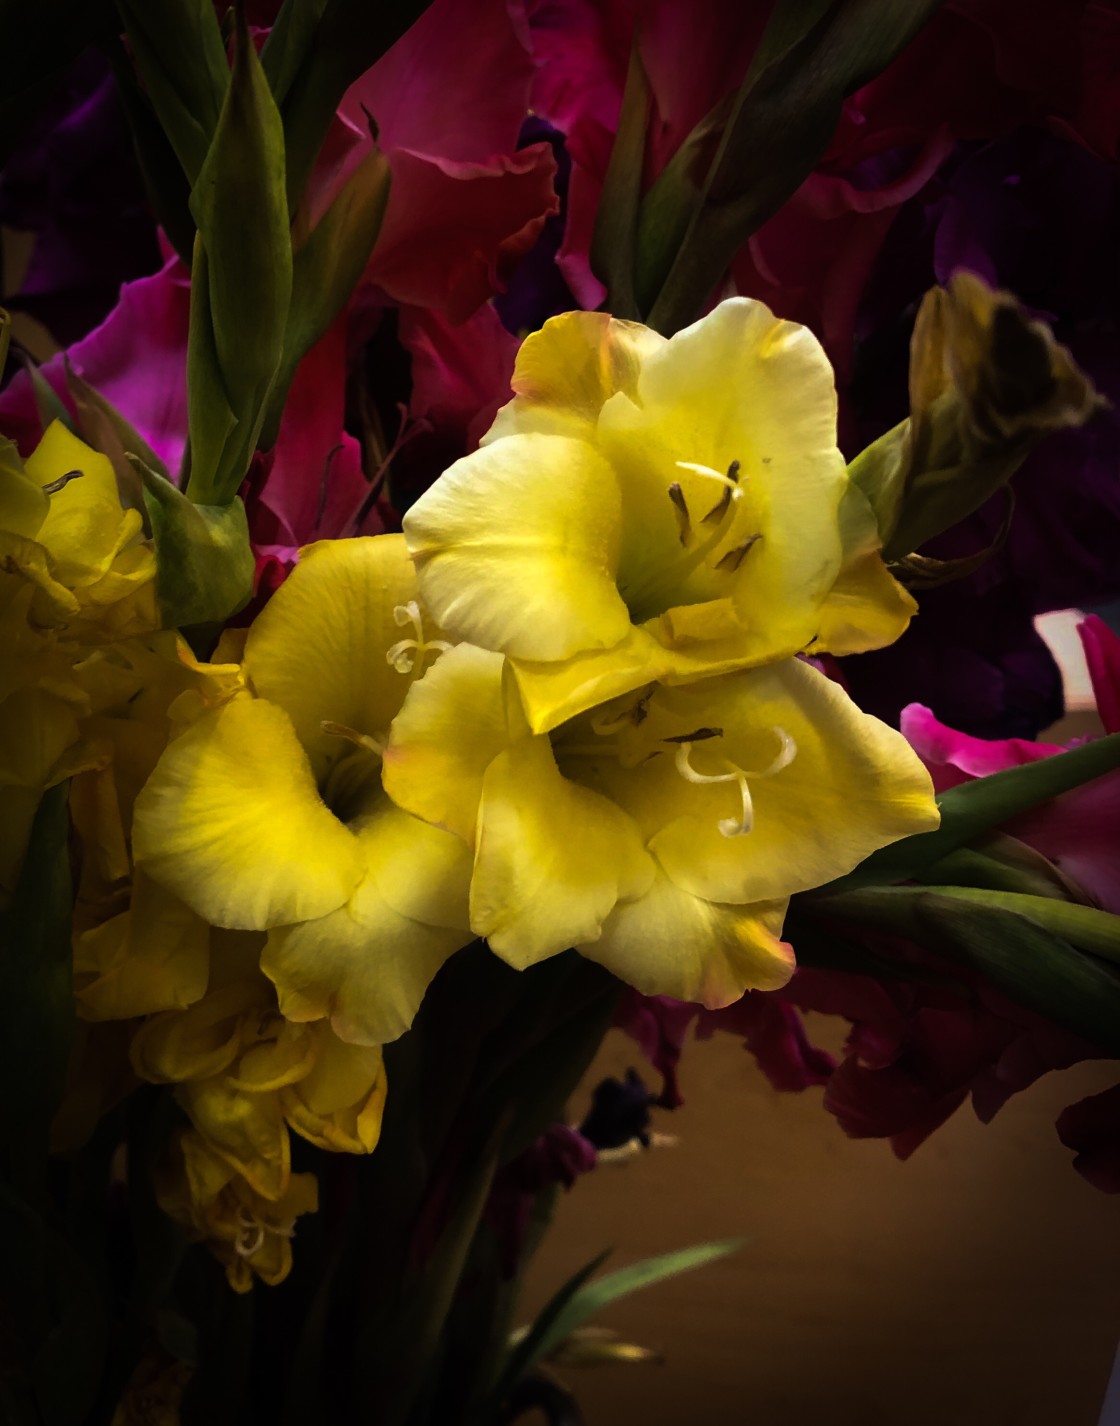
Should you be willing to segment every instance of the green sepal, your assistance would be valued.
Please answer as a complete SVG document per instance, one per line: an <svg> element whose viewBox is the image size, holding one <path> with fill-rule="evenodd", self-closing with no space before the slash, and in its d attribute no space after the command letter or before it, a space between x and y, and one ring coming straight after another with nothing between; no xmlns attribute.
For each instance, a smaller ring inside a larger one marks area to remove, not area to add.
<svg viewBox="0 0 1120 1426"><path fill-rule="evenodd" d="M863 490L876 515L886 560L903 561L927 541L967 517L1007 483L1032 449L1049 433L1083 424L1107 404L1044 324L1031 319L1012 295L991 289L972 273L958 272L945 288L931 288L919 309L910 350L910 416L856 456L849 466L849 478Z"/></svg>
<svg viewBox="0 0 1120 1426"><path fill-rule="evenodd" d="M934 13L943 0L865 0L858 4L827 4L822 0L778 0L749 72L734 99L717 107L685 141L684 152L668 166L643 203L638 236L638 299L648 310L647 324L668 335L696 319L740 246L796 191L827 147L836 127L844 99L884 69Z"/></svg>
<svg viewBox="0 0 1120 1426"><path fill-rule="evenodd" d="M1120 732L1036 761L984 776L956 786L938 795L941 823L937 829L908 837L871 855L854 870L811 896L873 885L884 885L920 876L924 870L1013 817L1120 767Z"/></svg>
<svg viewBox="0 0 1120 1426"><path fill-rule="evenodd" d="M269 400L269 409L260 436L260 445L267 451L275 442L287 395L298 364L339 315L361 277L378 236L388 202L391 180L389 163L378 149L366 156L332 202L326 213L294 254L291 299L286 326L280 368Z"/></svg>
<svg viewBox="0 0 1120 1426"><path fill-rule="evenodd" d="M43 376L37 364L28 360L25 367L31 385L42 432L55 420L60 421L67 429L76 434L76 429L73 417L51 385Z"/></svg>
<svg viewBox="0 0 1120 1426"><path fill-rule="evenodd" d="M867 888L813 900L814 917L853 922L901 936L936 955L956 960L979 972L1011 998L1090 1041L1110 1055L1120 1054L1120 976L1095 956L1084 954L1039 919L1043 915L1082 913L1090 910L1040 898L1008 898L1008 905L991 904L999 893L951 894L947 888L903 887ZM1007 907L1012 903L1034 902L1029 917Z"/></svg>
<svg viewBox="0 0 1120 1426"><path fill-rule="evenodd" d="M49 1122L64 1087L74 1020L71 937L73 895L69 860L68 783L46 790L33 820L23 866L10 903L0 915L0 1082L6 1087L0 1099L0 1142L17 1154L45 1152Z"/></svg>
<svg viewBox="0 0 1120 1426"><path fill-rule="evenodd" d="M193 269L188 369L191 498L203 504L222 504L231 499L247 472L282 355L292 284L292 255L285 191L285 162L282 124L243 17L239 16L232 77L209 152L192 191L191 210L198 228Z"/></svg>
<svg viewBox="0 0 1120 1426"><path fill-rule="evenodd" d="M143 479L145 503L155 542L157 558L157 591L162 625L171 629L222 623L245 606L252 594L255 566L244 506L239 497L219 506L202 505L190 500L175 486L134 458L133 463Z"/></svg>
<svg viewBox="0 0 1120 1426"><path fill-rule="evenodd" d="M928 884L967 886L1046 897L1068 901L1088 901L1083 890L1060 869L1029 845L1005 833L995 831L979 838L972 846L962 847L916 873L916 879Z"/></svg>
<svg viewBox="0 0 1120 1426"><path fill-rule="evenodd" d="M635 321L640 316L635 287L638 221L644 154L649 123L651 92L636 38L632 46L619 120L599 202L590 253L592 271L607 288L606 308L616 317Z"/></svg>
<svg viewBox="0 0 1120 1426"><path fill-rule="evenodd" d="M162 0L155 6L148 0L117 0L133 56L158 119L189 181L194 183L206 159L231 78L213 0Z"/></svg>

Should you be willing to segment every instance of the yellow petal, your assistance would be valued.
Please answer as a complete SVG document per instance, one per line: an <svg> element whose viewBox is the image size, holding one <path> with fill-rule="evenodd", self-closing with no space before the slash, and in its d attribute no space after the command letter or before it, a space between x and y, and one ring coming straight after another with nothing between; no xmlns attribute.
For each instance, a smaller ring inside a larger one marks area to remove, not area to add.
<svg viewBox="0 0 1120 1426"><path fill-rule="evenodd" d="M600 938L577 948L645 995L663 995L716 1008L732 1003L747 989L777 990L789 980L794 968L793 950L779 939L787 903L780 901L744 907L720 905L690 895L660 873L651 889L639 899L619 904L604 924Z"/></svg>
<svg viewBox="0 0 1120 1426"><path fill-rule="evenodd" d="M398 623L394 611L417 599L415 574L400 535L321 542L303 549L300 561L254 622L246 641L243 672L259 696L285 709L321 783L326 768L350 747L336 735L324 733L320 724L326 719L368 735L383 735L402 702L412 678L392 667L385 656L390 648L413 635L412 627ZM422 658L411 671L418 676L425 665ZM429 626L425 637L436 638L439 632Z"/></svg>
<svg viewBox="0 0 1120 1426"><path fill-rule="evenodd" d="M315 1020L328 1017L338 1038L364 1046L392 1042L409 1028L430 982L449 956L473 939L467 912L472 855L459 839L396 808L386 801L358 832L369 871L348 903L328 916L271 932L261 967L275 983L282 1011L290 1020Z"/></svg>
<svg viewBox="0 0 1120 1426"><path fill-rule="evenodd" d="M306 1026L289 1024L280 1013L265 1015L258 1024L259 1043L250 1043L226 1077L232 1086L256 1093L279 1089L304 1078L314 1066L318 1050L314 1035Z"/></svg>
<svg viewBox="0 0 1120 1426"><path fill-rule="evenodd" d="M262 700L239 698L204 716L170 745L135 804L134 851L137 863L215 925L257 930L321 916L345 903L364 871L363 860L353 834L322 803L306 756L284 711Z"/></svg>
<svg viewBox="0 0 1120 1426"><path fill-rule="evenodd" d="M81 472L50 496L50 507L35 539L48 550L56 577L71 588L91 583L107 571L117 553L140 534L143 519L139 511L122 509L115 475L110 460L83 443L59 421L53 421L46 431L39 445L26 462L27 473L44 488L73 471Z"/></svg>
<svg viewBox="0 0 1120 1426"><path fill-rule="evenodd" d="M819 628L810 650L842 655L864 652L888 646L901 636L918 607L911 595L894 579L883 562L878 527L868 501L858 487L850 484L840 505L841 534L844 548L842 569L820 609Z"/></svg>
<svg viewBox="0 0 1120 1426"><path fill-rule="evenodd" d="M281 1097L281 1105L289 1126L318 1147L334 1152L369 1153L377 1146L386 1094L386 1081L380 1049L343 1043L324 1026L318 1030L318 1053L312 1071L298 1083L287 1088Z"/></svg>
<svg viewBox="0 0 1120 1426"><path fill-rule="evenodd" d="M631 620L614 584L621 522L619 496L612 470L589 444L557 435L510 435L453 464L404 517L405 538L416 564L423 602L447 630L480 646L526 657L563 658L584 647L610 647L626 635Z"/></svg>
<svg viewBox="0 0 1120 1426"><path fill-rule="evenodd" d="M477 814L486 770L495 756L509 744L510 736L503 682L504 659L501 655L464 643L449 650L412 688L393 724L383 761L382 780L386 792L402 807L438 827L454 833L470 846L474 845Z"/></svg>
<svg viewBox="0 0 1120 1426"><path fill-rule="evenodd" d="M195 1127L209 1142L216 1153L239 1172L255 1192L270 1200L278 1200L288 1186L290 1167L290 1145L277 1093L248 1093L222 1076L181 1085L176 1094Z"/></svg>
<svg viewBox="0 0 1120 1426"><path fill-rule="evenodd" d="M93 1020L126 1019L190 1006L205 994L209 973L209 926L177 898L142 873L136 872L128 910L82 935L75 946L76 999L81 1016Z"/></svg>
<svg viewBox="0 0 1120 1426"><path fill-rule="evenodd" d="M636 622L678 605L730 596L754 651L752 663L802 650L818 631L818 612L841 567L838 509L847 481L844 460L836 444L836 399L831 368L819 343L806 328L776 319L765 305L745 298L726 301L643 361L634 401L619 393L604 406L600 421L600 445L618 474L627 533L620 555L619 580ZM669 556L680 562L687 554L674 539L676 520L666 492L671 481L679 483L692 517L696 544L704 537L704 518L723 493L720 485L688 468L698 465L723 474L736 462L740 495L722 524L723 536L707 558L687 573L669 578Z"/></svg>
<svg viewBox="0 0 1120 1426"><path fill-rule="evenodd" d="M156 1083L176 1083L217 1075L234 1063L242 1049L245 1018L254 1019L264 1006L259 984L243 981L210 992L201 1000L184 1011L169 1011L152 1017L139 1027L133 1039L130 1052L134 1069L141 1078Z"/></svg>
<svg viewBox="0 0 1120 1426"><path fill-rule="evenodd" d="M723 835L720 824L742 815L742 795L734 777L718 783L689 783L676 762L679 743L661 742L662 755L628 769L614 762L595 767L596 782L627 809L647 837L650 849L676 886L713 902L750 903L787 897L847 873L873 851L903 837L937 827L938 815L929 774L901 734L857 708L839 686L800 659L658 692L649 703L642 734L653 749L659 739L678 738L693 729L719 729L722 735L694 742L688 764L701 776L718 776L736 768L745 775L753 812L753 827L743 835ZM791 739L792 761L772 773L769 770L787 739Z"/></svg>
<svg viewBox="0 0 1120 1426"><path fill-rule="evenodd" d="M527 336L518 351L512 385L516 398L499 411L482 445L515 433L538 432L593 440L599 411L614 391L634 392L642 360L665 344L665 338L640 324L619 320L602 313L570 312L549 319L540 330Z"/></svg>
<svg viewBox="0 0 1120 1426"><path fill-rule="evenodd" d="M632 821L606 798L566 780L558 770L547 737L523 738L493 760L484 779L474 877L471 886L471 923L478 934L486 937L494 951L519 969L580 943L594 941L603 922L620 899L640 896L653 880L654 868Z"/></svg>

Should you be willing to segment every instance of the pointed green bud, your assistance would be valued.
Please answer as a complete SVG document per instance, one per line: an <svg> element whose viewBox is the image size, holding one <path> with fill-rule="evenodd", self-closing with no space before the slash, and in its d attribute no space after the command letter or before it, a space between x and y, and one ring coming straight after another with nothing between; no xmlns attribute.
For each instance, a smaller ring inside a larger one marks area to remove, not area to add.
<svg viewBox="0 0 1120 1426"><path fill-rule="evenodd" d="M193 270L188 366L191 498L203 504L223 504L232 498L247 471L281 359L292 284L292 258L285 185L285 164L282 124L240 9L233 72L214 138L191 195L191 209L198 227Z"/></svg>
<svg viewBox="0 0 1120 1426"><path fill-rule="evenodd" d="M244 506L238 497L220 506L202 505L191 501L171 483L133 457L132 463L143 480L145 502L156 546L157 562L157 592L163 627L180 628L223 622L246 605L252 593L255 565Z"/></svg>
<svg viewBox="0 0 1120 1426"><path fill-rule="evenodd" d="M957 272L946 288L932 288L921 305L911 344L910 417L861 453L849 466L850 477L865 492L876 514L887 560L903 561L924 543L971 514L1008 481L1027 455L1049 433L1083 424L1106 404L1046 326L1030 319L1012 295L991 289L973 273Z"/></svg>

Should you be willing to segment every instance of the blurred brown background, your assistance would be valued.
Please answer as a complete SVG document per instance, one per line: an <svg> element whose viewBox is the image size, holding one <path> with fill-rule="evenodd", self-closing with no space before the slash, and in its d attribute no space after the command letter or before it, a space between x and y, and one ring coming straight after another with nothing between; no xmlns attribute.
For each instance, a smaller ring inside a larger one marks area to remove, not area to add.
<svg viewBox="0 0 1120 1426"><path fill-rule="evenodd" d="M751 1240L735 1257L657 1285L606 1310L601 1323L665 1354L662 1364L569 1369L559 1374L578 1397L588 1426L818 1426L1095 1426L1120 1334L1120 1202L1093 1189L1074 1172L1052 1124L1063 1105L1116 1082L1116 1065L1088 1064L1048 1077L1007 1105L989 1126L979 1124L968 1105L903 1164L882 1141L849 1141L821 1107L821 1090L785 1096L771 1089L737 1039L722 1035L687 1046L683 1068L684 1109L658 1116L657 1128L680 1135L677 1147L652 1150L627 1165L598 1169L566 1195L531 1272L525 1315L536 1310L571 1273L607 1246L615 1248L607 1269L696 1242L743 1234ZM635 1046L612 1031L588 1082L641 1063ZM838 1023L809 1017L816 1042L834 1046Z"/></svg>

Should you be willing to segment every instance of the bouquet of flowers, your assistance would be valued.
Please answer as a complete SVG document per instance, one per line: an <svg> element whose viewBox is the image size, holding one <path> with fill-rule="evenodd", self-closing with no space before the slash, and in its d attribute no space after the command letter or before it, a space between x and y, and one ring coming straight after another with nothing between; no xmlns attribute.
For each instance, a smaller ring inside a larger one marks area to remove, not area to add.
<svg viewBox="0 0 1120 1426"><path fill-rule="evenodd" d="M559 1188L646 1133L651 1100L674 1106L678 1057L691 1028L738 1032L779 1089L825 1084L825 1103L850 1134L887 1136L905 1157L971 1094L983 1118L1048 1068L1120 1053L1120 638L1095 616L1080 626L1105 734L1066 748L1034 740L1061 712L1061 681L1032 616L1120 596L1115 264L1120 10L991 2L616 0L282 0L53 0L6 19L0 213L26 270L8 281L0 403L0 856L4 1418L20 1426L217 1422L488 1426L534 1411L573 1421L575 1404L542 1366L612 1297L732 1250L709 1243L607 1276L582 1267L531 1325L518 1329L518 1284ZM1120 1088L1067 1109L1058 1130L1098 1188L1120 1190ZM632 1033L664 1083L604 1083L576 1128L565 1111L612 1023ZM840 1062L810 1044L802 1010L845 1016L853 1028Z"/></svg>

